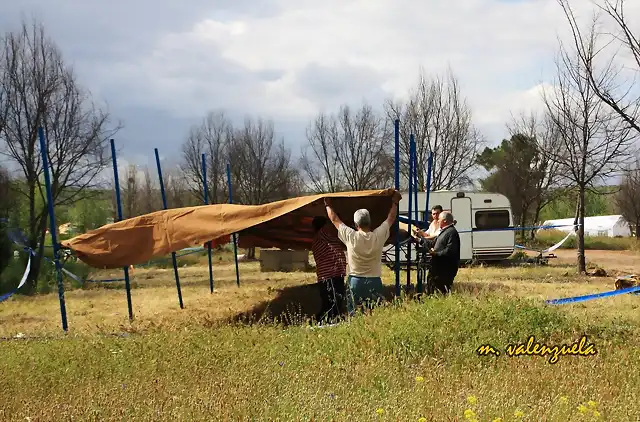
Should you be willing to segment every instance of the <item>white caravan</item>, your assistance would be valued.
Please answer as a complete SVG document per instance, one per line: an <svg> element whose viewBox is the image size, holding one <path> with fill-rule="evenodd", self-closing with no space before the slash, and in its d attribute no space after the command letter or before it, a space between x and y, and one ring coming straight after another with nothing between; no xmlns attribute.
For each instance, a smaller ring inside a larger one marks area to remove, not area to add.
<svg viewBox="0 0 640 422"><path fill-rule="evenodd" d="M479 260L485 261L506 259L513 254L515 247L515 230L497 230L513 227L513 221L510 203L507 197L501 194L476 192L435 191L430 193L428 206L426 206L426 192L418 192L417 197L418 217L422 222L427 215L427 221L431 222L430 209L437 205L441 205L444 211L451 211L456 222L455 228L460 232L461 246L461 261ZM399 215L408 216L409 200L409 192L402 192L402 199L399 205ZM395 262L394 245L389 245L384 249L383 260L387 262ZM415 261L417 257L415 248L412 244L411 253L411 260ZM400 258L401 263L406 262L406 252L401 249ZM415 219L416 201L412 198L412 213Z"/></svg>

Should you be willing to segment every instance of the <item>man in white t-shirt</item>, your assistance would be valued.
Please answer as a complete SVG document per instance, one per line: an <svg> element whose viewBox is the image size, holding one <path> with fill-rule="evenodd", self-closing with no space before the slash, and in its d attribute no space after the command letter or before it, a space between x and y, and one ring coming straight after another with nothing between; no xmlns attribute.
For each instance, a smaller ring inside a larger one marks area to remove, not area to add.
<svg viewBox="0 0 640 422"><path fill-rule="evenodd" d="M442 205L436 205L431 209L432 221L427 231L425 232L417 228L414 230L414 234L425 239L429 239L430 240L436 238L440 234L441 230L439 220L440 215L443 211Z"/></svg>
<svg viewBox="0 0 640 422"><path fill-rule="evenodd" d="M382 258L382 250L389 236L391 225L396 221L398 204L402 197L397 191L393 197L393 202L386 220L379 226L371 231L371 219L369 211L365 209L359 209L354 214L355 230L343 223L332 208L328 199L325 200L328 217L338 230L338 236L347 248L348 277L347 284L349 291L347 298L347 307L349 314L353 314L356 307L361 305L368 301L376 301L383 298L383 287L381 278Z"/></svg>

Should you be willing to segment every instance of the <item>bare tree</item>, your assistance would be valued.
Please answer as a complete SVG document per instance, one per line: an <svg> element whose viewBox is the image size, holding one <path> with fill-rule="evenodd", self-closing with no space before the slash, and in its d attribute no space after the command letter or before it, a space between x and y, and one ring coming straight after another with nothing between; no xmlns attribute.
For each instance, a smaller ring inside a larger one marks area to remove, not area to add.
<svg viewBox="0 0 640 422"><path fill-rule="evenodd" d="M140 192L140 210L141 214L147 214L161 209L161 204L159 194L156 194L156 185L151 176L148 166L145 166L143 172L143 183Z"/></svg>
<svg viewBox="0 0 640 422"><path fill-rule="evenodd" d="M0 78L5 103L0 109L8 108L5 126L0 136L5 148L1 151L16 164L22 173L22 183L16 183L17 192L25 197L29 203L28 216L28 238L30 247L40 251L34 260L26 288L26 292L33 292L36 284L43 248L47 220L46 201L42 184L42 171L38 135L38 127L42 126L46 134L51 176L52 192L55 205L67 205L84 198L98 186L97 176L109 165L108 140L119 130L118 126L110 127L109 114L92 103L89 94L79 86L71 69L65 65L59 49L46 35L42 25L23 22L20 31L6 33L0 41L0 60L2 71ZM45 207L38 207L39 196Z"/></svg>
<svg viewBox="0 0 640 422"><path fill-rule="evenodd" d="M165 179L165 192L167 196L167 201L170 208L179 208L197 205L202 205L201 199L196 198L186 182L183 171L178 167L170 169L166 172Z"/></svg>
<svg viewBox="0 0 640 422"><path fill-rule="evenodd" d="M204 201L202 177L202 154L206 153L207 181L209 203L220 203L228 201L224 194L226 187L226 173L225 169L226 163L227 149L233 134L233 126L222 111L210 112L200 124L191 128L188 136L182 147L183 155L183 171L187 183L200 202Z"/></svg>
<svg viewBox="0 0 640 422"><path fill-rule="evenodd" d="M229 146L229 158L231 171L233 202L242 204L255 205L288 198L299 194L297 181L299 177L297 169L291 162L290 153L284 146L283 142L276 144L273 123L260 118L256 119L246 118L243 128L236 130ZM255 251L252 247L247 254L247 258L254 258Z"/></svg>
<svg viewBox="0 0 640 422"><path fill-rule="evenodd" d="M357 191L389 187L393 179L392 130L384 117L377 115L369 105L364 104L354 113L348 105L342 105L337 116L329 116L320 112L307 131L308 146L303 151L301 165L309 181L309 188L316 192L337 192L345 190Z"/></svg>
<svg viewBox="0 0 640 422"><path fill-rule="evenodd" d="M611 177L624 165L633 143L630 128L614 111L599 99L588 80L589 69L585 67L579 53L567 50L561 41L559 52L556 62L557 72L554 92L544 92L543 97L547 111L562 141L559 149L549 149L549 157L558 164L560 172L578 188L578 271L582 273L586 272L584 243L585 192L596 185L597 181ZM579 50L585 53L588 61L592 61L597 53L597 43L596 20L591 25L584 44ZM608 81L615 75L606 68L596 75L597 80Z"/></svg>
<svg viewBox="0 0 640 422"><path fill-rule="evenodd" d="M9 108L9 103L7 100L7 93L5 83L0 83L0 134L4 133L4 130L8 116ZM4 80L9 71L12 65L4 60L0 59L0 75L0 80Z"/></svg>
<svg viewBox="0 0 640 422"><path fill-rule="evenodd" d="M558 0L568 21L572 36L577 59L584 70L583 76L595 95L616 113L627 125L635 130L636 134L640 136L640 94L637 89L636 79L640 74L640 36L633 31L624 10L625 0L605 0L595 6L618 30L607 35L610 39L604 46L600 47L591 46L593 39L591 32L583 33L578 23L568 0ZM625 55L630 57L633 64L622 63ZM602 72L597 69L598 62L602 63L606 70ZM611 46L618 47L611 49L606 48Z"/></svg>
<svg viewBox="0 0 640 422"><path fill-rule="evenodd" d="M640 158L636 158L635 166L627 168L615 200L618 208L625 219L632 227L636 237L636 240L640 241Z"/></svg>
<svg viewBox="0 0 640 422"><path fill-rule="evenodd" d="M122 188L121 194L123 206L123 218L127 219L139 215L140 211L140 196L138 170L137 164L129 164L126 171L124 183L120 184Z"/></svg>
<svg viewBox="0 0 640 422"><path fill-rule="evenodd" d="M243 128L235 131L233 138L229 147L229 162L230 160L233 186L233 202L244 204L261 204L285 198L291 194L291 179L296 170L290 159L290 152L284 147L284 143L275 143L274 127L272 121L266 121L260 118L256 119L246 118Z"/></svg>
<svg viewBox="0 0 640 422"><path fill-rule="evenodd" d="M414 134L416 143L418 185L420 190L426 190L426 180L428 156L431 151L433 155L431 190L453 189L471 184L470 173L476 164L476 157L484 141L478 130L473 125L471 111L462 95L458 80L450 69L444 80L440 77L429 79L421 72L417 86L411 90L407 101L394 103L389 100L386 104L387 113L390 119L400 119L401 151L401 174L408 182L409 170L409 158L410 134Z"/></svg>

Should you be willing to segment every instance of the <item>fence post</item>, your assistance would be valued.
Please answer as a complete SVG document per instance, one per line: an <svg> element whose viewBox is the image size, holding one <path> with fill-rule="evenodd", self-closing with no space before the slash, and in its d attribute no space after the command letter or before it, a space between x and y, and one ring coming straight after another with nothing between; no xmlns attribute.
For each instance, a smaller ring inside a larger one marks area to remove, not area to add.
<svg viewBox="0 0 640 422"><path fill-rule="evenodd" d="M59 249L59 245L57 239L57 233L56 222L54 212L54 204L49 171L48 152L47 144L44 133L43 128L39 126L38 130L45 181L46 189L48 211L50 224L50 231L52 239L53 255L55 265L61 316L63 330L68 332L68 325L66 311L66 307L64 295L64 288L62 279L61 266L58 255Z"/></svg>
<svg viewBox="0 0 640 422"><path fill-rule="evenodd" d="M413 175L414 171L413 162L414 140L414 135L410 134L409 162L409 176L408 180L409 184L409 193L408 216L408 233L411 237L411 224L413 217L412 213L413 199ZM407 244L407 288L411 287L411 240Z"/></svg>
<svg viewBox="0 0 640 422"><path fill-rule="evenodd" d="M395 244L395 264L394 268L395 276L395 282L396 296L400 296L401 292L400 287L400 251L399 228L399 203L398 205L398 216L394 224L396 233ZM399 126L400 122L397 118L394 122L394 131L395 153L395 188L398 193L400 189L399 184Z"/></svg>
<svg viewBox="0 0 640 422"><path fill-rule="evenodd" d="M206 156L203 152L202 157L202 171L204 195L203 196L205 205L208 205L208 191L207 187L206 166ZM212 254L211 241L207 242L208 255L209 275L210 293L213 293L214 289L213 279L212 264Z"/></svg>
<svg viewBox="0 0 640 422"><path fill-rule="evenodd" d="M428 165L425 191L426 191L425 207L425 211L424 220L425 226L428 222L429 211L429 202L430 190L431 178L433 158L433 152L429 152Z"/></svg>
<svg viewBox="0 0 640 422"><path fill-rule="evenodd" d="M413 163L413 176L415 207L416 211L415 216L416 227L418 227L418 223L420 222L419 214L418 201L418 173L417 150L417 146L414 138L411 147L412 151ZM416 276L417 280L416 287L416 292L419 294L423 293L423 274L419 264L420 264L419 252L416 246Z"/></svg>
<svg viewBox="0 0 640 422"><path fill-rule="evenodd" d="M123 219L122 212L120 192L119 179L117 163L115 144L114 139L110 139L112 158L113 168L114 174L115 186L117 209L117 216L119 222ZM125 280L125 284L127 301L129 318L131 320L133 320L132 302L131 296L129 275L128 266L124 266L123 268Z"/></svg>
<svg viewBox="0 0 640 422"><path fill-rule="evenodd" d="M157 167L161 192L163 203L163 207L165 210L168 209L161 167L158 149L154 148ZM171 252L173 265L176 284L180 306L181 310L184 308L182 296L177 265L176 252Z"/></svg>
<svg viewBox="0 0 640 422"><path fill-rule="evenodd" d="M233 233L233 240L234 250L235 264L236 272L237 286L239 287L240 285L239 268L237 250L237 238L236 233ZM227 163L227 177L228 181L229 199L229 204L233 204L232 197L232 185L231 180L230 163Z"/></svg>

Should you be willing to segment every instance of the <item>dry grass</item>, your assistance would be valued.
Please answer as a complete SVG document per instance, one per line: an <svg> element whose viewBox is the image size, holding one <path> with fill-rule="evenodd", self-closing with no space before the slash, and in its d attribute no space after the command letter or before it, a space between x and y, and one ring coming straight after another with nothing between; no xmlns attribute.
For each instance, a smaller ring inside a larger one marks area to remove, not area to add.
<svg viewBox="0 0 640 422"><path fill-rule="evenodd" d="M305 326L249 325L228 322L248 313L263 317L265 309L283 317L288 309L299 309L300 319L315 313L319 304L313 285L314 273L259 273L258 263L241 263L241 287L235 285L235 265L225 257L214 267L215 293L209 293L206 257L180 271L185 309L179 309L172 269L135 269L132 296L136 321L128 322L125 292L120 283L66 292L70 334L61 334L58 299L55 294L32 298L17 297L0 305L0 335L10 338L21 332L27 337L0 342L0 395L2 420L61 420L68 419L129 420L416 420L463 420L465 410L473 410L483 420L517 420L513 412L522 411L525 420L634 420L640 416L640 407L633 394L640 386L640 376L632 368L640 364L638 296L628 295L570 305L544 306L542 300L612 290L614 277L576 277L572 264L562 257L547 267L515 268L463 268L458 275L454 297L391 304L339 326L315 330ZM487 342L501 349L509 342L525 342L529 334L550 344L575 341L586 333L599 352L591 358L564 356L554 365L543 357L478 357L476 347ZM596 262L611 273L606 254L600 254ZM601 418L595 418L587 403L594 400ZM393 273L386 271L384 282L392 291ZM640 265L640 256L634 254L628 268ZM478 398L475 406L467 401L468 395Z"/></svg>

